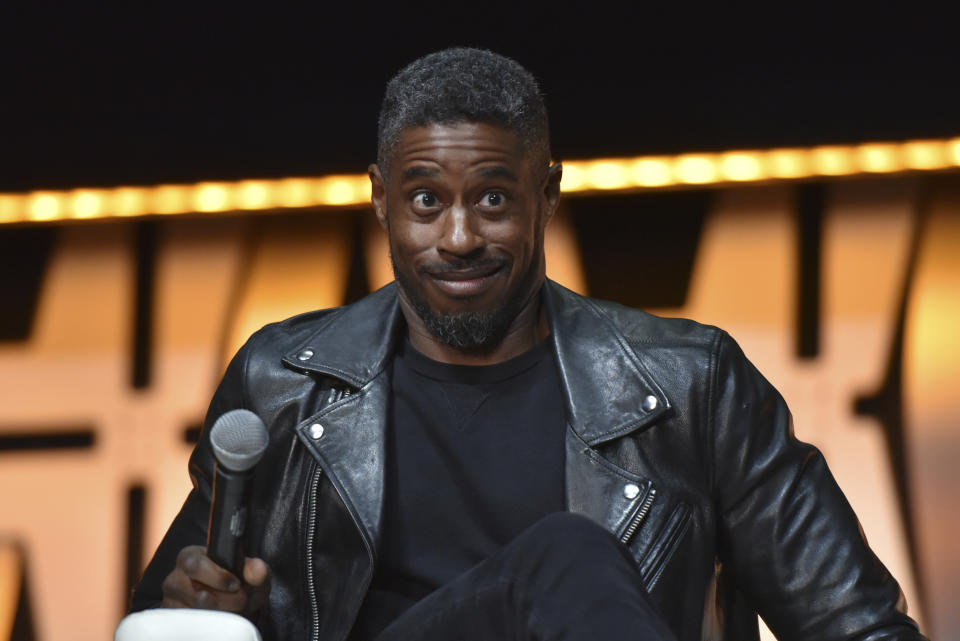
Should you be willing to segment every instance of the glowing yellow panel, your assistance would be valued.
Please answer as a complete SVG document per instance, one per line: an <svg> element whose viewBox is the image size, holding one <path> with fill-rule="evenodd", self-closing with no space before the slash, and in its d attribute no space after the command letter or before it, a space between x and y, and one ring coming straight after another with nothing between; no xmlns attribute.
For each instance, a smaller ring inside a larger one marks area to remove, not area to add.
<svg viewBox="0 0 960 641"><path fill-rule="evenodd" d="M54 192L36 192L30 196L28 207L28 218L35 221L46 221L55 220L61 217L65 209L64 204L64 197L62 193Z"/></svg>
<svg viewBox="0 0 960 641"><path fill-rule="evenodd" d="M275 203L273 186L270 182L266 181L249 180L238 183L233 189L231 195L231 200L238 209L249 210L264 209L272 207Z"/></svg>
<svg viewBox="0 0 960 641"><path fill-rule="evenodd" d="M653 187L670 185L674 183L669 158L655 158L651 157L638 159L633 163L631 173L634 184L645 187Z"/></svg>
<svg viewBox="0 0 960 641"><path fill-rule="evenodd" d="M21 221L25 218L25 206L26 198L23 196L10 194L6 195L0 194L0 223L9 223Z"/></svg>
<svg viewBox="0 0 960 641"><path fill-rule="evenodd" d="M815 148L811 152L811 165L816 173L829 176L846 175L856 172L852 148L843 146L824 146Z"/></svg>
<svg viewBox="0 0 960 641"><path fill-rule="evenodd" d="M570 192L578 191L584 188L584 184L586 180L586 176L583 167L583 163L572 161L563 163L563 171L561 185L562 190Z"/></svg>
<svg viewBox="0 0 960 641"><path fill-rule="evenodd" d="M276 192L278 204L284 207L302 207L316 204L316 198L313 194L313 181L309 179L299 178L291 178L280 181Z"/></svg>
<svg viewBox="0 0 960 641"><path fill-rule="evenodd" d="M948 141L947 145L948 149L948 157L950 162L955 165L960 166L960 137L952 140Z"/></svg>
<svg viewBox="0 0 960 641"><path fill-rule="evenodd" d="M720 173L725 179L733 181L751 181L763 179L767 176L761 161L761 154L757 152L730 152L722 155L719 164Z"/></svg>
<svg viewBox="0 0 960 641"><path fill-rule="evenodd" d="M200 183L193 188L192 200L195 211L206 212L210 212L225 211L231 209L230 198L229 185L222 183Z"/></svg>
<svg viewBox="0 0 960 641"><path fill-rule="evenodd" d="M621 189L629 185L628 175L623 161L615 160L600 160L589 164L586 170L586 181L590 187L607 190L610 189Z"/></svg>
<svg viewBox="0 0 960 641"><path fill-rule="evenodd" d="M766 162L768 171L771 177L788 179L806 177L812 175L812 171L810 167L808 151L802 149L775 149L766 153Z"/></svg>
<svg viewBox="0 0 960 641"><path fill-rule="evenodd" d="M189 204L191 188L183 185L162 185L153 189L150 195L148 213L169 214L174 214L185 213L191 211L193 207Z"/></svg>
<svg viewBox="0 0 960 641"><path fill-rule="evenodd" d="M371 184L367 175L362 175L353 178L354 190L354 197L357 204L371 204Z"/></svg>
<svg viewBox="0 0 960 641"><path fill-rule="evenodd" d="M876 144L866 144L858 146L856 150L856 161L860 170L875 173L882 173L898 171L903 169L903 164L899 151L899 145L878 143Z"/></svg>
<svg viewBox="0 0 960 641"><path fill-rule="evenodd" d="M674 164L673 173L681 183L694 184L703 184L713 182L717 179L717 168L713 156L701 154L699 155L687 155L678 157Z"/></svg>
<svg viewBox="0 0 960 641"><path fill-rule="evenodd" d="M147 189L131 187L115 189L110 198L110 203L109 207L112 211L114 215L123 217L134 216L140 216L148 213L147 206L148 194Z"/></svg>
<svg viewBox="0 0 960 641"><path fill-rule="evenodd" d="M904 164L911 169L926 170L943 168L948 166L947 151L946 146L942 141L934 141L915 140L903 144Z"/></svg>
<svg viewBox="0 0 960 641"><path fill-rule="evenodd" d="M325 205L353 205L368 202L370 198L369 181L366 177L341 175L342 176L330 176L319 180L317 184L317 203Z"/></svg>
<svg viewBox="0 0 960 641"><path fill-rule="evenodd" d="M70 214L72 218L81 219L86 219L102 217L104 213L107 192L103 191L85 190L78 190L73 193L70 203Z"/></svg>

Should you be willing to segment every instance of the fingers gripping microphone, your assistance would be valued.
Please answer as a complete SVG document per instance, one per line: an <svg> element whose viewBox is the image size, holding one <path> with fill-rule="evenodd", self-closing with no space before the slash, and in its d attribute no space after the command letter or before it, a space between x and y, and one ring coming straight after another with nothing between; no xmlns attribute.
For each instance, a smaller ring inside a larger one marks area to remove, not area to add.
<svg viewBox="0 0 960 641"><path fill-rule="evenodd" d="M207 554L214 562L230 571L241 580L245 554L243 542L254 467L264 454L268 441L267 430L262 420L255 413L242 409L227 412L219 417L210 430L210 440L216 461L213 484L213 495L208 529Z"/></svg>

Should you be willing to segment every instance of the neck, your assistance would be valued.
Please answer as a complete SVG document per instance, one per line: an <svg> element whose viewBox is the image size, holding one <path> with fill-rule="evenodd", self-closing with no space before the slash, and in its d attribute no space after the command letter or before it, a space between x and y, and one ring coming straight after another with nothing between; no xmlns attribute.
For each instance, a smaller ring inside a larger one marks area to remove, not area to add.
<svg viewBox="0 0 960 641"><path fill-rule="evenodd" d="M540 293L542 284L529 297L511 324L506 334L492 348L481 351L463 351L441 342L429 332L401 289L399 299L401 310L407 323L408 335L412 346L427 357L440 362L459 365L491 365L511 359L527 351L549 335L549 326Z"/></svg>

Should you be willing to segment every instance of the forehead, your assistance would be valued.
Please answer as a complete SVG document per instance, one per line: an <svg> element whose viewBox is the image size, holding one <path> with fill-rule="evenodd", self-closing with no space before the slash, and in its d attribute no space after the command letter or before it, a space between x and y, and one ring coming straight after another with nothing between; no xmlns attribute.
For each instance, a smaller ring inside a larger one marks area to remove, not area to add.
<svg viewBox="0 0 960 641"><path fill-rule="evenodd" d="M411 168L417 166L449 171L468 170L475 167L505 165L516 171L529 164L529 155L519 137L507 128L485 123L458 123L454 124L435 124L407 128L402 131L390 160L390 176L401 178Z"/></svg>

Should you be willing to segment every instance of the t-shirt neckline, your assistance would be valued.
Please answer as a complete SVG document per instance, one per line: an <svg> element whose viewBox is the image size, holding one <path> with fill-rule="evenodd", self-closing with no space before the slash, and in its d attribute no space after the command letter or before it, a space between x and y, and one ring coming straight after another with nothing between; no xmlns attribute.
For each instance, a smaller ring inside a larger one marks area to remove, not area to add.
<svg viewBox="0 0 960 641"><path fill-rule="evenodd" d="M518 375L534 366L550 354L551 344L549 335L530 349L506 361L489 365L467 365L443 363L430 358L418 351L406 336L399 344L398 356L402 358L410 369L425 377L444 382L467 384L486 384L502 382Z"/></svg>

